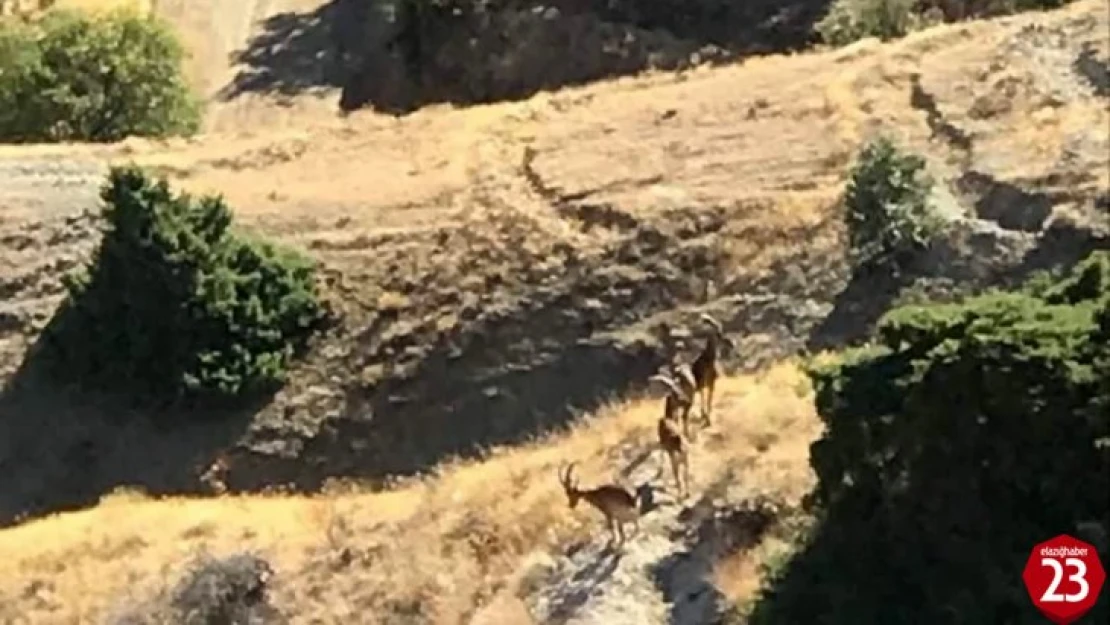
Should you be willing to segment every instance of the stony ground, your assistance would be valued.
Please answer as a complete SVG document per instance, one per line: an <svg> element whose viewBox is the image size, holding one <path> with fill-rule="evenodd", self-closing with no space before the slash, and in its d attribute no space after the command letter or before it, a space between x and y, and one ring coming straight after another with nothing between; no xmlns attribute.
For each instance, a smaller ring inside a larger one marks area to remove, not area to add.
<svg viewBox="0 0 1110 625"><path fill-rule="evenodd" d="M925 155L939 183L935 201L956 225L951 238L918 268L928 288L987 285L1105 244L1110 183L1107 103L1110 23L1104 3L1086 0L1056 12L938 28L889 44L867 41L833 52L749 59L740 65L643 76L539 95L521 102L463 108L433 107L400 119L367 112L335 116L335 90L276 101L256 94L214 104L206 136L166 142L132 140L112 146L0 146L0 373L11 381L0 399L0 470L11 477L0 493L0 525L20 516L89 505L117 485L139 485L153 493L196 493L200 473L220 453L234 458L227 485L237 491L282 485L311 490L335 475L381 483L391 476L425 472L446 458L528 439L641 386L647 373L673 352L689 353L700 341L697 313L718 315L741 348L727 359L730 370L749 370L791 353L857 338L896 295L890 285L851 282L844 267L836 201L860 141L881 131ZM79 265L95 243L96 189L108 164L133 160L156 169L187 190L226 194L242 224L305 248L322 263L327 292L343 321L314 347L286 390L264 409L210 425L184 425L170 437L120 415L108 398L73 397L17 373L61 297L60 274ZM660 509L640 550L614 562L613 581L588 594L598 553L587 547L543 570L554 582L526 598L530 610L555 622L597 622L630 596L652 595L638 604L662 620L673 596L692 593L691 615L704 607L698 589L658 581L667 574L648 571L676 553L698 552L682 509ZM217 24L202 3L158 3L205 49L194 65L195 80L213 94L236 72L224 59L252 30L252 20L310 7L308 2L245 2ZM590 609L570 613L559 607L582 595Z"/></svg>
<svg viewBox="0 0 1110 625"><path fill-rule="evenodd" d="M131 160L158 168L188 190L224 192L245 224L306 248L323 263L331 295L344 319L271 406L215 433L200 427L169 444L134 425L121 435L97 406L33 392L9 392L0 403L12 450L0 457L34 470L5 496L4 509L64 492L75 504L139 473L156 492L188 490L212 454L229 447L241 456L230 483L243 489L284 482L311 488L327 475L381 476L419 471L442 457L520 439L636 384L670 352L692 348L698 311L713 311L742 343L731 364L746 369L805 346L828 344L858 333L882 307L847 295L835 206L849 162L861 139L881 130L926 155L939 181L938 205L968 224L926 272L985 282L1082 246L1090 225L1106 221L1107 137L1090 129L1106 127L1106 12L1089 1L1055 13L939 28L884 46L867 41L830 53L752 59L736 67L656 75L537 96L528 101L453 110L434 108L400 119L359 113L343 118L292 106L288 124L260 130L273 110L259 104L256 123L228 131L219 116L253 110L246 102L215 104L212 134L182 142L129 141L116 146L0 147L2 257L4 370L12 373L58 300L60 271L75 266L93 243L93 222L78 215L94 208L97 182L106 164ZM64 466L73 453L90 457L90 472L75 479Z"/></svg>

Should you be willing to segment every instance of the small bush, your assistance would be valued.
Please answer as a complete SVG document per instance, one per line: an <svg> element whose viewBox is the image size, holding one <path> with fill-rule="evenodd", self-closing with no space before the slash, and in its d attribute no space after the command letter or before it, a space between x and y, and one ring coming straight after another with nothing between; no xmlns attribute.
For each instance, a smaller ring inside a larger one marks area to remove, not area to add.
<svg viewBox="0 0 1110 625"><path fill-rule="evenodd" d="M72 11L51 11L38 21L0 20L0 137L7 141L117 141L129 135L158 136L194 133L200 125L200 106L187 87L182 73L183 50L169 27L159 19L141 16L129 11L118 11L94 16Z"/></svg>
<svg viewBox="0 0 1110 625"><path fill-rule="evenodd" d="M886 40L903 36L912 31L932 24L1003 15L1026 11L1058 8L1071 0L835 0L826 15L814 25L814 30L823 42L835 46L842 46L867 37L875 37Z"/></svg>
<svg viewBox="0 0 1110 625"><path fill-rule="evenodd" d="M136 168L113 168L101 193L107 229L86 274L67 279L69 297L47 337L52 363L63 378L97 389L133 391L156 398L234 398L270 390L282 382L288 364L323 318L316 292L311 261L291 251L231 231L231 211L221 198L172 195L165 180L153 182Z"/></svg>
<svg viewBox="0 0 1110 625"><path fill-rule="evenodd" d="M829 12L813 27L823 42L836 46L841 46L866 37L877 37L883 40L887 40L905 35L913 26L915 18L914 10L917 0L836 0L830 7Z"/></svg>
<svg viewBox="0 0 1110 625"><path fill-rule="evenodd" d="M888 138L880 138L867 144L861 151L851 174L844 201L852 263L857 268L885 268L896 270L905 264L913 254L926 247L941 228L941 223L931 206L929 198L933 183L926 173L924 159L917 155L902 153Z"/></svg>
<svg viewBox="0 0 1110 625"><path fill-rule="evenodd" d="M183 624L207 625L264 622L262 615L267 599L267 585L274 573L268 562L253 554L239 554L224 558L204 558L195 563L188 574L180 582L172 594L171 605Z"/></svg>
<svg viewBox="0 0 1110 625"><path fill-rule="evenodd" d="M1039 296L1027 291L991 293L954 304L897 308L882 319L879 344L847 352L840 361L812 367L818 411L828 428L811 449L811 462L820 482L813 496L821 523L802 552L773 583L751 622L896 623L1033 623L1044 619L1030 606L1019 576L1032 545L1061 533L1080 534L1083 526L1109 529L1110 449L1098 443L1110 437L1110 344L1107 339L1110 322L1110 253L1099 251L1048 289L1038 284ZM1088 618L1093 622L1105 622L1108 606L1104 601Z"/></svg>
<svg viewBox="0 0 1110 625"><path fill-rule="evenodd" d="M946 21L954 21L972 18L978 18L1012 14L1026 11L1043 10L1058 8L1066 4L1072 0L919 0L918 5L919 10L931 10L941 14Z"/></svg>
<svg viewBox="0 0 1110 625"><path fill-rule="evenodd" d="M115 625L227 625L273 625L284 622L282 615L269 603L268 586L275 573L267 561L255 554L241 553L220 558L202 555L189 564L186 571L173 587L163 588L154 596L127 609L110 621Z"/></svg>

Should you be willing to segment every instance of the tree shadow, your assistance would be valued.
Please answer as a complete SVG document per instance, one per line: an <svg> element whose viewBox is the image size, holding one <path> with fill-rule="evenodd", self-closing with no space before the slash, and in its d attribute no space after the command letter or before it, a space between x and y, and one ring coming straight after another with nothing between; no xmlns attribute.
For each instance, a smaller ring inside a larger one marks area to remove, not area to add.
<svg viewBox="0 0 1110 625"><path fill-rule="evenodd" d="M232 60L239 68L237 74L218 94L219 99L230 100L247 93L256 93L292 96L316 89L343 87L350 72L352 57L351 46L357 45L362 25L368 22L373 3L369 0L334 0L313 11L307 12L290 11L271 16L263 22L260 32L250 40L245 48L232 54Z"/></svg>
<svg viewBox="0 0 1110 625"><path fill-rule="evenodd" d="M812 25L824 15L830 0L799 0L785 4L769 0L680 2L670 1L646 3L633 0L618 0L601 5L569 1L506 3L493 7L460 1L429 8L413 2L397 0L395 12L375 11L358 70L345 87L340 106L345 111L368 105L387 112L404 113L434 102L466 105L524 99L536 93L640 72L647 69L678 70L706 62L727 62L752 54L797 50L813 42Z"/></svg>
<svg viewBox="0 0 1110 625"><path fill-rule="evenodd" d="M72 322L72 308L63 302L0 393L0 471L5 477L0 493L0 528L45 514L76 510L95 505L102 496L120 487L135 488L153 496L202 493L198 477L213 459L242 436L254 413L271 400L272 394L262 392L236 408L211 408L204 410L170 407L159 409L137 403L132 397L83 391L56 382L46 344L56 329Z"/></svg>
<svg viewBox="0 0 1110 625"><path fill-rule="evenodd" d="M610 546L598 552L596 557L592 558L574 573L570 580L561 586L562 593L555 601L545 622L555 625L559 625L571 620L596 591L609 579L616 570L622 557L620 551Z"/></svg>
<svg viewBox="0 0 1110 625"><path fill-rule="evenodd" d="M1031 245L1018 238L1010 239L1007 232L983 232L968 228L962 228L937 241L928 249L907 258L904 269L897 274L888 270L851 272L845 286L835 297L832 310L811 331L805 347L810 352L843 347L867 339L886 312L904 303L907 295L925 296L932 301L948 301L977 294L991 288L1015 288L1036 272L1064 270L1074 265L1094 250L1110 248L1110 238L1084 227L1052 224Z"/></svg>
<svg viewBox="0 0 1110 625"><path fill-rule="evenodd" d="M703 61L724 62L752 54L797 50L812 42L812 25L824 15L830 0L798 0L785 4L771 0L677 2L672 0L648 3L624 0L596 6L569 0L509 2L490 5L459 0L426 4L417 0L334 0L314 11L281 13L266 20L260 33L231 58L240 67L237 75L218 95L226 100L251 92L289 96L321 88L343 88L338 107L345 112L369 105L385 113L404 114L431 103L474 104L526 98L537 92L640 72L649 68L680 70Z"/></svg>
<svg viewBox="0 0 1110 625"><path fill-rule="evenodd" d="M904 288L913 281L908 274L899 274L883 269L853 272L846 286L834 299L832 311L813 329L806 344L806 350L813 352L838 348L868 336L878 321L890 308Z"/></svg>
<svg viewBox="0 0 1110 625"><path fill-rule="evenodd" d="M701 309L713 312L731 335L779 338L743 346L724 360L729 372L750 370L796 351L821 308L798 304L809 300L826 301L836 292L823 263L816 263L810 277L806 250L800 247L781 263L804 271L792 280L737 279L715 255L728 251L713 238L726 223L731 210L699 210L697 225L677 219L642 225L614 243L602 256L570 268L559 282L511 287L528 294L518 299L498 297L448 333L420 330L407 313L380 314L339 340L345 360L313 365L314 370L373 371L364 383L356 377L341 389L344 399L311 410L332 413L313 436L285 446L289 453L271 451L284 445L282 428L235 459L230 488L249 492L277 483L312 492L331 477L351 478L383 486L396 477L417 475L448 458L481 458L492 448L520 443L561 428L615 400L646 389L646 379L678 350L692 353L702 344L696 315ZM699 304L704 280L711 278L724 289L709 303ZM674 338L687 327L685 339Z"/></svg>
<svg viewBox="0 0 1110 625"><path fill-rule="evenodd" d="M725 556L746 552L757 546L772 528L780 513L781 505L764 497L756 496L724 509L719 508L717 503L727 490L735 487L735 471L729 471L727 475L705 488L697 501L680 514L680 518L685 524L685 541L691 545L689 549L671 554L654 565L651 572L655 585L669 606L668 623L679 625L690 623L713 623L729 607L729 601L723 592L715 586L713 579L714 566Z"/></svg>
<svg viewBox="0 0 1110 625"><path fill-rule="evenodd" d="M613 334L634 320L673 311L691 298L688 272L696 274L712 270L707 266L680 266L682 259L666 260L660 255L674 242L649 227L609 252L608 270L567 277L559 286L533 290L534 296L479 316L461 333L434 338L410 368L392 372L374 385L350 384L340 414L316 437L306 442L301 454L287 460L246 456L236 463L241 469L233 487L250 490L269 482L287 483L299 489L314 490L330 475L375 480L418 473L449 457L476 457L493 447L518 443L545 431L556 429L638 387L665 361L662 337L650 328L624 337ZM364 329L354 351L357 361L342 366L357 371L379 364L383 354L401 353L425 339L415 333L395 335L391 345L377 343L389 321L379 321ZM592 297L596 307L583 310L580 301ZM305 461L319 470L305 471ZM400 367L394 358L384 365Z"/></svg>
<svg viewBox="0 0 1110 625"><path fill-rule="evenodd" d="M1088 42L1083 45L1082 50L1073 62L1072 67L1075 72L1086 79L1098 97L1110 98L1110 62L1101 58L1095 46Z"/></svg>
<svg viewBox="0 0 1110 625"><path fill-rule="evenodd" d="M1019 185L998 178L988 173L969 169L959 176L954 182L954 189L971 199L975 213L979 218L995 222L1003 229L1030 232L1039 232L1051 215L1055 203L1048 193L1024 188Z"/></svg>
<svg viewBox="0 0 1110 625"><path fill-rule="evenodd" d="M832 299L833 309L813 327L806 340L805 349L809 353L840 348L868 339L884 314L902 303L909 290L917 289L934 301L945 300L973 293L1002 281L1016 259L999 252L998 247L1005 247L993 236L981 236L961 226L936 239L926 248L903 253L897 260L897 265L875 265L853 268L846 256L839 267L841 274L847 276L842 287Z"/></svg>
<svg viewBox="0 0 1110 625"><path fill-rule="evenodd" d="M1032 273L1044 271L1055 272L1071 268L1089 255L1093 251L1110 249L1110 236L1070 224L1054 222L1043 234L1036 245L1025 254L1018 265L1006 273L1004 279L1006 284L1014 285L1026 280Z"/></svg>

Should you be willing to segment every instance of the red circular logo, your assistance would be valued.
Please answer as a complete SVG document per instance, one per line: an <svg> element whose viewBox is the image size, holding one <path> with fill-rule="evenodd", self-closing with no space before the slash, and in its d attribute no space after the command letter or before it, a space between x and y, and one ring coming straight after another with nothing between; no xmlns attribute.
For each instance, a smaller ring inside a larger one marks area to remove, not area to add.
<svg viewBox="0 0 1110 625"><path fill-rule="evenodd" d="M1095 547L1088 543L1068 535L1063 534L1034 546L1022 574L1023 581L1034 605L1049 619L1057 625L1067 625L1082 617L1096 604L1104 583L1106 575Z"/></svg>

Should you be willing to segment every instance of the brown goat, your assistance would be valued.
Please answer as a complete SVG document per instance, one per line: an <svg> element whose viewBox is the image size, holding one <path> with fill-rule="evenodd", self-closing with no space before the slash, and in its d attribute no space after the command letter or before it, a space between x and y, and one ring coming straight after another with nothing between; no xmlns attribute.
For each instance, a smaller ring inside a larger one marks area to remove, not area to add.
<svg viewBox="0 0 1110 625"><path fill-rule="evenodd" d="M684 408L688 410L692 398L672 379L663 375L655 375L650 380L658 381L667 386L669 392L665 403L664 414L658 421L657 430L660 445L669 459L680 498L685 498L689 491L689 443L678 423L676 413Z"/></svg>
<svg viewBox="0 0 1110 625"><path fill-rule="evenodd" d="M615 484L606 484L592 489L584 490L578 488L578 480L573 478L572 473L576 463L571 463L564 471L560 468L559 479L568 498L568 506L573 510L580 499L584 500L603 514L611 536L611 541L623 546L625 540L624 523L634 523L634 532L639 533L639 512L637 498L626 489Z"/></svg>
<svg viewBox="0 0 1110 625"><path fill-rule="evenodd" d="M207 465L198 480L207 487L213 494L220 495L225 494L228 490L226 479L232 464L230 454L225 450L218 453L215 457L212 462Z"/></svg>
<svg viewBox="0 0 1110 625"><path fill-rule="evenodd" d="M734 342L723 333L723 328L720 322L708 314L703 314L698 318L710 327L711 332L702 351L690 366L695 385L695 392L700 395L702 416L703 421L706 426L711 425L711 413L716 382L720 374L719 363L719 353L722 344L732 349L736 348Z"/></svg>
<svg viewBox="0 0 1110 625"><path fill-rule="evenodd" d="M689 416L692 409L697 388L696 381L690 364L676 361L671 364L670 371L670 378L677 385L680 392L675 399L682 407L681 422L683 427L683 431L687 438L692 438L689 426Z"/></svg>

